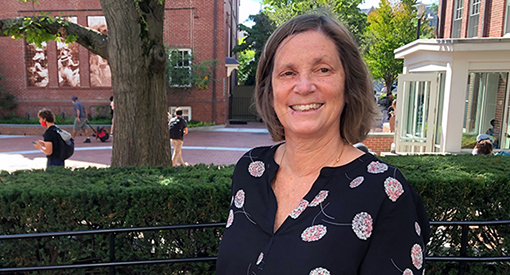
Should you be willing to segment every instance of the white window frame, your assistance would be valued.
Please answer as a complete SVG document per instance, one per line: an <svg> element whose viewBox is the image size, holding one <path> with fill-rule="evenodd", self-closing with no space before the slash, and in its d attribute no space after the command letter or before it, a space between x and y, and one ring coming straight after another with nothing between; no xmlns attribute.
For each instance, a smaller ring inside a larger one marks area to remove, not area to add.
<svg viewBox="0 0 510 275"><path fill-rule="evenodd" d="M479 17L480 12L481 0L470 0L470 12L468 26L468 32L467 37L469 38L478 37Z"/></svg>
<svg viewBox="0 0 510 275"><path fill-rule="evenodd" d="M463 5L463 1L465 0L455 0L454 5L453 23L452 26L452 38L460 38L461 34L462 25Z"/></svg>
<svg viewBox="0 0 510 275"><path fill-rule="evenodd" d="M188 48L179 48L171 50L171 53L173 52L177 52L181 55L183 62L181 63L184 63L184 57L187 53L191 58L192 53L192 50ZM188 68L190 74L192 73L191 70L191 59L189 61L185 61L189 63L180 65L178 64L173 67L175 68ZM173 84L169 85L172 87L191 87L191 83L190 83L186 85L181 85ZM172 83L171 77L170 76L169 83ZM171 54L167 57L170 59L171 58Z"/></svg>
<svg viewBox="0 0 510 275"><path fill-rule="evenodd" d="M506 9L505 24L505 28L504 33L506 38L510 32L510 0L507 0L506 3Z"/></svg>
<svg viewBox="0 0 510 275"><path fill-rule="evenodd" d="M180 108L183 112L182 117L188 122L192 120L192 107L190 106L170 106L169 108L169 112L171 115L173 117L175 113L175 109L178 108Z"/></svg>

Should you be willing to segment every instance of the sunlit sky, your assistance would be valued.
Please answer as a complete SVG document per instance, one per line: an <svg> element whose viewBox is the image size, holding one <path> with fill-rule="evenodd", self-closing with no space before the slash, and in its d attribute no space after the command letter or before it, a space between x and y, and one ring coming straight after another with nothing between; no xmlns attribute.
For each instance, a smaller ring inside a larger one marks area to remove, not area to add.
<svg viewBox="0 0 510 275"><path fill-rule="evenodd" d="M261 8L261 3L260 5L261 0L240 0L240 12L239 10L240 16L239 23L241 23L245 24L249 26L250 24L246 24L247 22L245 22L248 18L249 15L254 14L258 14ZM364 3L359 6L362 9L364 9L372 7L378 7L380 0L365 0ZM422 0L421 2L425 4L436 3L437 3L437 0Z"/></svg>

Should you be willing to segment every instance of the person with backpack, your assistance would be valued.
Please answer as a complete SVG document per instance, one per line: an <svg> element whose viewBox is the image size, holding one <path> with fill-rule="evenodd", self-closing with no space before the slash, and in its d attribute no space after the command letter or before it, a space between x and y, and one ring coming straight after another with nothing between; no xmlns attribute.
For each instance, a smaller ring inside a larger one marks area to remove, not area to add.
<svg viewBox="0 0 510 275"><path fill-rule="evenodd" d="M169 128L170 134L171 144L174 150L172 157L172 166L176 166L179 162L182 165L189 165L183 161L182 154L183 136L188 133L187 122L182 116L183 113L181 109L177 108L175 112L175 116L169 120ZM168 114L170 119L170 112L169 114Z"/></svg>
<svg viewBox="0 0 510 275"><path fill-rule="evenodd" d="M33 141L34 147L44 152L47 156L47 167L52 166L65 166L65 161L74 151L74 142L71 137L71 134L61 129L55 125L55 116L51 110L43 109L38 112L39 123L47 129L43 135L43 140ZM64 142L63 135L68 140Z"/></svg>

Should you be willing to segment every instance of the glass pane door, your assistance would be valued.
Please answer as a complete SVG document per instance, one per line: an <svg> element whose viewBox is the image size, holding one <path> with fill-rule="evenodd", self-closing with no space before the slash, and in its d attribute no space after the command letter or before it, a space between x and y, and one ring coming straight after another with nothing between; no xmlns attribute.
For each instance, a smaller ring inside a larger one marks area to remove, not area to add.
<svg viewBox="0 0 510 275"><path fill-rule="evenodd" d="M434 152L435 137L437 102L437 74L408 74L399 76L397 103L396 148L398 152L407 153L415 153Z"/></svg>

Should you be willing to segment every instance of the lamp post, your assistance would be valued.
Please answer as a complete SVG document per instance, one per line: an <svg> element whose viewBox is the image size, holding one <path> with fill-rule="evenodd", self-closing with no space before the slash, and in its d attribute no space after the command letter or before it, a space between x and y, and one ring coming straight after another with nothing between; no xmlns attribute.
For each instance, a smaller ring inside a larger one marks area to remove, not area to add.
<svg viewBox="0 0 510 275"><path fill-rule="evenodd" d="M421 19L425 11L425 9L427 5L422 3L418 3L412 6L417 9L417 17L418 21L417 26L417 34L416 39L419 39L420 37Z"/></svg>

